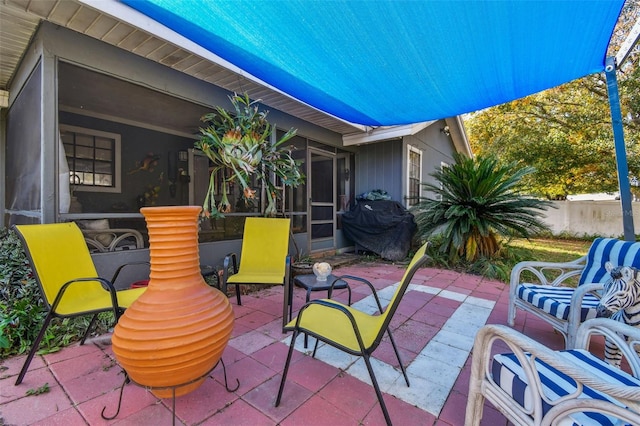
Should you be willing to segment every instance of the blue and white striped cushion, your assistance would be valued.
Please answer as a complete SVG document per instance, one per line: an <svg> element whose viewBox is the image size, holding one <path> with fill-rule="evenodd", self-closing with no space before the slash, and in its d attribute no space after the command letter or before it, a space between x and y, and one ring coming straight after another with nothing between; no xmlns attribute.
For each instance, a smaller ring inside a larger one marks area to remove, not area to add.
<svg viewBox="0 0 640 426"><path fill-rule="evenodd" d="M592 244L587 254L587 258L585 268L582 273L579 280L579 285L586 283L605 283L609 277L605 267L606 262L609 261L615 266L632 266L640 269L640 243L626 241L610 238L596 238Z"/></svg>
<svg viewBox="0 0 640 426"><path fill-rule="evenodd" d="M596 238L588 251L585 267L580 277L578 285L589 283L605 283L610 277L605 268L606 262L610 261L615 266L633 266L640 269L640 243L624 241L612 238ZM573 288L565 287L557 287L529 284L520 284L516 290L519 298L560 319L568 320L571 298L574 292ZM583 300L581 312L581 321L595 317L598 300L588 293Z"/></svg>
<svg viewBox="0 0 640 426"><path fill-rule="evenodd" d="M567 320L569 315L571 299L575 289L568 287L558 287L528 284L525 283L518 286L517 292L519 298L528 302L542 310L560 319ZM581 311L581 321L596 317L596 307L598 303L598 299L588 292L583 299Z"/></svg>
<svg viewBox="0 0 640 426"><path fill-rule="evenodd" d="M531 409L533 405L532 397L525 374L517 358L513 353L496 355L493 360L492 367L492 379L519 404L526 409ZM558 351L558 354L601 377L603 381L615 384L640 387L640 381L623 371L611 366L588 352L583 350ZM568 376L562 373L540 360L536 359L536 366L546 397L553 401L576 390L576 382ZM599 413L589 412L574 413L569 416L574 425L615 425L618 420ZM585 398L607 400L617 405L622 406L619 402L585 385L579 398ZM551 406L543 400L542 405L544 413L548 412Z"/></svg>

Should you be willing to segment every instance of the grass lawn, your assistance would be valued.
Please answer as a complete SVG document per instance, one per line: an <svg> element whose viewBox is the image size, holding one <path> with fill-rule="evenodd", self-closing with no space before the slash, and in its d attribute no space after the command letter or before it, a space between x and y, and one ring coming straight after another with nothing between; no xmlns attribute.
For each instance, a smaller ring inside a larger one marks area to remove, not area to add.
<svg viewBox="0 0 640 426"><path fill-rule="evenodd" d="M513 268L518 260L527 260L547 262L567 262L575 260L585 255L593 241L585 240L557 239L551 238L535 238L530 240L522 239L512 240L509 244L513 251L517 252L517 257L505 262L507 267ZM559 275L560 270L544 270L544 274L550 282ZM520 278L533 282L539 282L529 271L524 271ZM564 281L564 285L575 286L578 282L578 276L574 276Z"/></svg>
<svg viewBox="0 0 640 426"><path fill-rule="evenodd" d="M515 239L510 242L510 246L519 247L525 249L531 253L531 260L550 262L565 262L574 260L586 254L592 242L593 241L587 240L555 239L550 238L535 238L530 240L522 239Z"/></svg>
<svg viewBox="0 0 640 426"><path fill-rule="evenodd" d="M480 259L472 264L461 259L452 263L449 258L436 247L431 253L434 264L438 267L449 268L462 272L480 275L490 278L494 278L507 283L509 282L512 269L519 261L566 262L578 259L586 254L592 242L591 240L566 239L550 237L546 238L534 238L528 239L519 238L503 242L503 249L500 254L490 259ZM544 272L548 278L558 274L557 270Z"/></svg>

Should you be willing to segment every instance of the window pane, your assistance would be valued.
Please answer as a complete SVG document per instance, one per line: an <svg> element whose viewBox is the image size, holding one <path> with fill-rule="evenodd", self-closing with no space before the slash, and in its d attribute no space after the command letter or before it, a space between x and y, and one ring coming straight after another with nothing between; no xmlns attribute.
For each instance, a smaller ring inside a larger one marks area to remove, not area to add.
<svg viewBox="0 0 640 426"><path fill-rule="evenodd" d="M102 132L72 127L63 127L61 132L66 156L70 172L70 183L79 187L92 187L116 188L116 141L120 136L115 134L111 137L105 135L111 135Z"/></svg>
<svg viewBox="0 0 640 426"><path fill-rule="evenodd" d="M93 148L91 147L82 146L78 145L75 150L75 156L76 158L89 159L93 159Z"/></svg>
<svg viewBox="0 0 640 426"><path fill-rule="evenodd" d="M112 152L111 150L97 149L95 151L95 159L98 160L107 161L111 161L112 159Z"/></svg>
<svg viewBox="0 0 640 426"><path fill-rule="evenodd" d="M109 139L101 137L95 137L95 147L98 148L103 149L110 150L112 149L113 139Z"/></svg>
<svg viewBox="0 0 640 426"><path fill-rule="evenodd" d="M95 177L95 184L101 186L112 186L112 175L108 174L96 174Z"/></svg>
<svg viewBox="0 0 640 426"><path fill-rule="evenodd" d="M312 214L313 220L331 220L333 217L333 206L313 206L312 209Z"/></svg>
<svg viewBox="0 0 640 426"><path fill-rule="evenodd" d="M102 173L111 174L112 172L112 167L111 163L101 162L96 162L95 165L95 172L98 173Z"/></svg>
<svg viewBox="0 0 640 426"><path fill-rule="evenodd" d="M333 236L333 225L329 223L327 224L313 224L312 227L311 238L315 239L318 238L327 238Z"/></svg>
<svg viewBox="0 0 640 426"><path fill-rule="evenodd" d="M312 200L315 202L333 202L333 188L331 184L333 181L333 159L318 155L312 154L311 159L311 174L314 180L312 186Z"/></svg>
<svg viewBox="0 0 640 426"><path fill-rule="evenodd" d="M83 160L77 159L76 158L75 163L74 171L88 172L92 172L93 170L93 165L92 161L88 160Z"/></svg>
<svg viewBox="0 0 640 426"><path fill-rule="evenodd" d="M305 232L307 231L307 216L305 215L295 215L297 216L292 216L292 229L294 233Z"/></svg>
<svg viewBox="0 0 640 426"><path fill-rule="evenodd" d="M91 173L80 173L81 179L81 185L93 185L94 183L94 175Z"/></svg>
<svg viewBox="0 0 640 426"><path fill-rule="evenodd" d="M410 148L408 158L408 174L409 172L408 181L408 197L407 204L410 206L417 204L419 202L420 192L421 161L421 152L411 149Z"/></svg>

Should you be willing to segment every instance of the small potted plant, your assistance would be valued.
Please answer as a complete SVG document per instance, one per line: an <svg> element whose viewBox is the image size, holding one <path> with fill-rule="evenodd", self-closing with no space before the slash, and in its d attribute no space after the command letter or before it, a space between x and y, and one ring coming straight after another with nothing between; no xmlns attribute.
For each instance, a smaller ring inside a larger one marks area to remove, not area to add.
<svg viewBox="0 0 640 426"><path fill-rule="evenodd" d="M298 254L296 246L296 256L292 259L291 270L292 276L294 277L298 275L307 275L313 273L313 268L314 260L310 256L306 255Z"/></svg>
<svg viewBox="0 0 640 426"><path fill-rule="evenodd" d="M208 126L200 128L200 140L195 143L195 147L204 153L213 163L208 190L204 201L203 212L204 217L220 218L232 208L228 198L228 184L234 182L241 185L244 200L255 199L256 191L249 186L250 176L255 176L259 184L265 189L267 201L263 216L275 216L277 195L276 180L280 179L282 185L295 187L304 181L304 176L300 170L300 161L292 159L290 147L284 144L296 134L295 128L290 130L274 143L270 140L274 129L267 119L268 112L259 110L257 101L251 101L247 94L230 96L234 111L230 112L219 106L215 111L201 117ZM215 198L217 172L225 169L231 171L230 175L224 174L224 182L220 185L222 194L217 205Z"/></svg>

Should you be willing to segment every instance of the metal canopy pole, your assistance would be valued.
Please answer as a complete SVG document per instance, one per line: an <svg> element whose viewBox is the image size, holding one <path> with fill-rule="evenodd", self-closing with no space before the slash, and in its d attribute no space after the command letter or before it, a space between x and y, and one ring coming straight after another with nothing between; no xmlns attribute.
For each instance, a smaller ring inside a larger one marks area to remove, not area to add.
<svg viewBox="0 0 640 426"><path fill-rule="evenodd" d="M635 241L635 236L633 220L633 215L627 158L623 132L621 111L616 73L616 65L614 57L607 57L605 64L605 71L612 123L615 150L621 203L623 216L623 223L624 239L627 241Z"/></svg>

